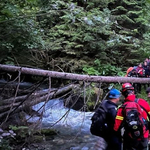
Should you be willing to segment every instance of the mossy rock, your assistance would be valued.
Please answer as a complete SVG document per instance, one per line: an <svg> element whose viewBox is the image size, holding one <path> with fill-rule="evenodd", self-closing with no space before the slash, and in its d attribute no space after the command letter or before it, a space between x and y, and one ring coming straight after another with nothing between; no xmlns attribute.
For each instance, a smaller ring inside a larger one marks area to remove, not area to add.
<svg viewBox="0 0 150 150"><path fill-rule="evenodd" d="M12 126L11 124L10 128L16 133L16 137L20 138L24 138L28 135L30 134L30 130L29 127L25 126Z"/></svg>
<svg viewBox="0 0 150 150"><path fill-rule="evenodd" d="M53 135L57 135L57 131L56 131L53 129L41 129L41 134L44 134L46 136Z"/></svg>
<svg viewBox="0 0 150 150"><path fill-rule="evenodd" d="M32 139L31 140L37 143L40 143L44 141L42 140L46 139L41 135L34 135Z"/></svg>

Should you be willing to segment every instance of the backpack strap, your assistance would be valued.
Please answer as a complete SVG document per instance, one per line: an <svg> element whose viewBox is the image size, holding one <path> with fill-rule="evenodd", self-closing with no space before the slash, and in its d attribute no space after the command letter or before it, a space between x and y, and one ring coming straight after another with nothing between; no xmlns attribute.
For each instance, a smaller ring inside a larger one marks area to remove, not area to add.
<svg viewBox="0 0 150 150"><path fill-rule="evenodd" d="M105 112L107 112L106 103L108 100L104 100L101 104Z"/></svg>

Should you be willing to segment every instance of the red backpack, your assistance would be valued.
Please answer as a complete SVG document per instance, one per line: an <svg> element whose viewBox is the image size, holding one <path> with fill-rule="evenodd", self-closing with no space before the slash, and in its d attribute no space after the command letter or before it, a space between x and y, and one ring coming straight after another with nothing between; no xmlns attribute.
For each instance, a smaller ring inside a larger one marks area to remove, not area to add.
<svg viewBox="0 0 150 150"><path fill-rule="evenodd" d="M143 114L143 110L138 103L134 101L132 102L128 102L130 101L123 103L123 110L124 120L124 124L125 132L133 139L142 139L144 136L145 131L146 133L146 129L145 120L142 115Z"/></svg>
<svg viewBox="0 0 150 150"><path fill-rule="evenodd" d="M143 77L144 75L144 69L142 68L140 68L137 73L138 73L139 78L140 77Z"/></svg>

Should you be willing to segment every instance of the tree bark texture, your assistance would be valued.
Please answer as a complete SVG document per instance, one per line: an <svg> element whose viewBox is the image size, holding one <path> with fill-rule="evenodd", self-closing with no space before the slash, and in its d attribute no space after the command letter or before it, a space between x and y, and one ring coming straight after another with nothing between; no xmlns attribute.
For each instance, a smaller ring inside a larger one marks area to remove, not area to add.
<svg viewBox="0 0 150 150"><path fill-rule="evenodd" d="M55 78L59 78L72 80L76 80L90 82L110 83L123 83L127 82L134 83L144 83L142 84L150 83L150 78L146 78L128 77L110 76L96 76L84 75L71 73L59 72L46 70L40 69L36 69L24 67L13 66L9 65L4 65L0 64L0 70L11 72L19 72L23 74L35 75L39 76L43 76Z"/></svg>

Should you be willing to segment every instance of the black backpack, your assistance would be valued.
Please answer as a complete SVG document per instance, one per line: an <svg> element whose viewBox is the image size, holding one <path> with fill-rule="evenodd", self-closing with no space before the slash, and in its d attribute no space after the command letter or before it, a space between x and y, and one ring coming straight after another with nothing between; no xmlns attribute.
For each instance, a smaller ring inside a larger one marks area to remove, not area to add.
<svg viewBox="0 0 150 150"><path fill-rule="evenodd" d="M127 77L137 77L139 75L137 74L135 69L134 69L132 70L128 73Z"/></svg>
<svg viewBox="0 0 150 150"><path fill-rule="evenodd" d="M91 134L98 136L104 137L102 136L106 135L107 127L107 123L106 116L107 110L105 106L106 101L108 100L105 100L105 102L102 102L97 109L91 119L92 123L91 122L90 130Z"/></svg>
<svg viewBox="0 0 150 150"><path fill-rule="evenodd" d="M141 108L137 102L129 102L125 105L124 106L125 120L124 124L125 122L125 130L132 139L140 139L138 138L142 139L145 131L146 131L146 127L144 122L145 122L144 118L142 116L142 112Z"/></svg>

